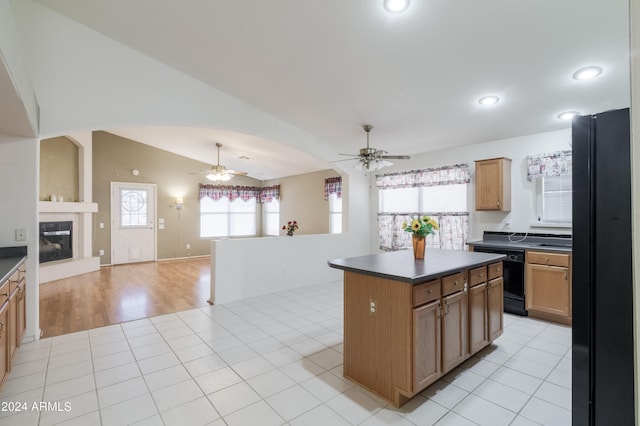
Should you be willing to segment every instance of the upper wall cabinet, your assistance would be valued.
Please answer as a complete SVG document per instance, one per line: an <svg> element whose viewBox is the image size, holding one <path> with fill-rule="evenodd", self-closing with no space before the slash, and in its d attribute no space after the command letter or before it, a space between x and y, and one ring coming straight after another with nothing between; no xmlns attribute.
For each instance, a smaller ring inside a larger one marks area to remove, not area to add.
<svg viewBox="0 0 640 426"><path fill-rule="evenodd" d="M511 159L505 158L490 159L475 161L476 183L476 210L484 210L507 211L511 211Z"/></svg>

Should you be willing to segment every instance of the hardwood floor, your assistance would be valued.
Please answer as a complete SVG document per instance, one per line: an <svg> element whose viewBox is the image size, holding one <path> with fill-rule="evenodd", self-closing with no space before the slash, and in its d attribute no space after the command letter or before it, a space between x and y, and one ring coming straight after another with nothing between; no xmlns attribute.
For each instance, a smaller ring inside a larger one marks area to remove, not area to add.
<svg viewBox="0 0 640 426"><path fill-rule="evenodd" d="M191 259L111 266L102 268L98 271L66 279L54 281L40 285L40 325L43 337L48 337L75 332L118 323L205 306L210 295L210 257L200 257Z"/></svg>

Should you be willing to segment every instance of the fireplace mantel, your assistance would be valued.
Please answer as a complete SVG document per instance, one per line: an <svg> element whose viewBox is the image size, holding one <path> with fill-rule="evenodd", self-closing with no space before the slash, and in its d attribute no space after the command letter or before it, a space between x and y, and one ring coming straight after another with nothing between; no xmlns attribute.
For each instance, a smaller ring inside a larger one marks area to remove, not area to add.
<svg viewBox="0 0 640 426"><path fill-rule="evenodd" d="M61 202L39 201L39 213L94 213L98 211L98 203L72 202Z"/></svg>

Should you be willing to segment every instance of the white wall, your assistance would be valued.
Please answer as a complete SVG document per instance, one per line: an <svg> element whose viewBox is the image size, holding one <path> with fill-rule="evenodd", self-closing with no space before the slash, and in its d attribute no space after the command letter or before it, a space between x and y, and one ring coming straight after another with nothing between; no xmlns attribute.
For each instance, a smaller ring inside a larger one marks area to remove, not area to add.
<svg viewBox="0 0 640 426"><path fill-rule="evenodd" d="M348 235L341 234L321 234L319 235L302 235L245 239L225 239L212 241L211 258L211 297L210 301L217 304L310 285L341 281L343 274L341 270L331 268L326 264L329 259L353 256Z"/></svg>
<svg viewBox="0 0 640 426"><path fill-rule="evenodd" d="M534 182L526 179L527 168L526 157L530 155L571 149L571 131L568 129L470 145L451 149L429 152L415 156L406 161L398 160L393 167L383 169L379 174L445 166L465 163L469 164L471 172L471 181L468 189L469 223L470 240L481 239L484 230L510 232L571 233L569 228L548 228L530 227L535 221L535 191ZM474 161L505 156L512 159L511 176L512 174L511 187L512 207L510 212L475 211L475 165ZM375 184L375 176L371 176L371 219L373 224L371 238L374 249L378 247L377 239L376 216L378 199Z"/></svg>
<svg viewBox="0 0 640 426"><path fill-rule="evenodd" d="M38 270L39 258L38 227L38 202L39 171L37 166L39 155L39 141L35 139L20 139L15 141L0 144L0 180L4 183L0 184L0 200L3 200L0 210L0 246L4 247L19 246L27 245L27 306L27 326L24 341L36 339L40 337L39 320L39 307ZM27 242L19 242L15 240L15 232L16 228L25 228L27 232Z"/></svg>

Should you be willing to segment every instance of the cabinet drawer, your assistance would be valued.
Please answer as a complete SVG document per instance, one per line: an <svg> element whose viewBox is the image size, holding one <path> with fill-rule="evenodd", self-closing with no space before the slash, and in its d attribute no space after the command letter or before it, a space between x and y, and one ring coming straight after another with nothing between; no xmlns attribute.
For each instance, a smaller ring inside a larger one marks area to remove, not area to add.
<svg viewBox="0 0 640 426"><path fill-rule="evenodd" d="M545 252L527 251L527 262L531 263L556 266L569 267L570 265L570 255L568 254Z"/></svg>
<svg viewBox="0 0 640 426"><path fill-rule="evenodd" d="M488 265L488 279L491 280L499 277L503 275L503 271L502 262L498 262L493 264Z"/></svg>
<svg viewBox="0 0 640 426"><path fill-rule="evenodd" d="M449 294L463 290L465 282L465 276L462 272L451 275L442 278L442 292L443 296L449 295Z"/></svg>
<svg viewBox="0 0 640 426"><path fill-rule="evenodd" d="M428 282L416 285L413 286L412 291L413 307L416 307L440 298L441 293L440 280L433 280Z"/></svg>
<svg viewBox="0 0 640 426"><path fill-rule="evenodd" d="M487 270L486 266L477 268L471 269L469 272L469 286L472 287L476 285L487 281Z"/></svg>

